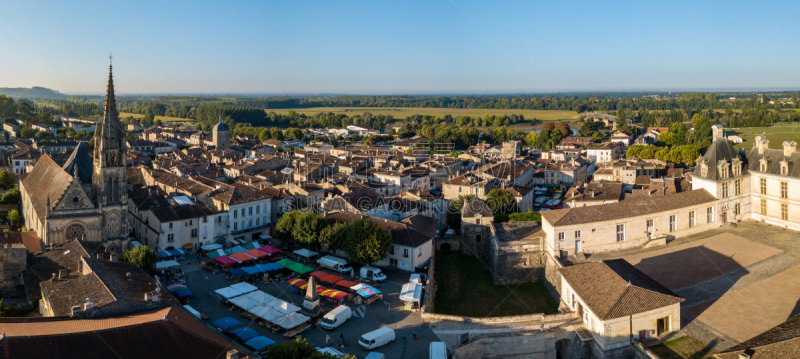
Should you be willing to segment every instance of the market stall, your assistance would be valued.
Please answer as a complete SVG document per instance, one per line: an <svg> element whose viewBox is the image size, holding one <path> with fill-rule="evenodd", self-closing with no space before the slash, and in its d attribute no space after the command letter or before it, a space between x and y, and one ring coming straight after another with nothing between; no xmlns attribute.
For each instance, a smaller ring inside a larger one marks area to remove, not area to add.
<svg viewBox="0 0 800 359"><path fill-rule="evenodd" d="M287 279L286 283L290 284L290 289L292 292L296 294L300 294L301 290L305 290L307 287L308 282L304 280L297 278L292 278L288 280Z"/></svg>
<svg viewBox="0 0 800 359"><path fill-rule="evenodd" d="M258 268L254 266L250 267L244 267L240 269L248 275L256 275L264 272Z"/></svg>
<svg viewBox="0 0 800 359"><path fill-rule="evenodd" d="M320 279L328 275L329 274L323 271L315 271L310 273L310 276L317 277L315 278Z"/></svg>
<svg viewBox="0 0 800 359"><path fill-rule="evenodd" d="M256 249L250 249L244 252L244 253L257 259L262 259L260 258L268 257L269 255Z"/></svg>
<svg viewBox="0 0 800 359"><path fill-rule="evenodd" d="M172 284L174 285L167 286L166 289L171 293L182 290L188 290L188 287L182 284Z"/></svg>
<svg viewBox="0 0 800 359"><path fill-rule="evenodd" d="M320 296L326 298L332 303L339 305L344 305L344 299L348 297L348 293L336 290L326 288L318 286L317 291ZM322 288L322 290L319 289Z"/></svg>
<svg viewBox="0 0 800 359"><path fill-rule="evenodd" d="M226 299L230 299L241 295L245 293L238 290L234 289L230 287L225 287L215 290L215 293Z"/></svg>
<svg viewBox="0 0 800 359"><path fill-rule="evenodd" d="M233 336L234 339L238 339L242 341L246 341L260 336L256 331L250 328L245 327L234 329L229 331Z"/></svg>
<svg viewBox="0 0 800 359"><path fill-rule="evenodd" d="M301 308L293 304L281 299L276 299L267 305L279 312L284 314L288 314L300 311Z"/></svg>
<svg viewBox="0 0 800 359"><path fill-rule="evenodd" d="M212 323L215 327L219 328L220 331L239 325L243 324L242 323L235 319L231 317L226 317L220 319L213 322Z"/></svg>
<svg viewBox="0 0 800 359"><path fill-rule="evenodd" d="M248 283L242 282L230 286L229 288L239 291L243 294L245 294L258 290L258 288Z"/></svg>
<svg viewBox="0 0 800 359"><path fill-rule="evenodd" d="M250 243L242 246L246 250L258 249L259 248L263 246L257 241L254 241Z"/></svg>
<svg viewBox="0 0 800 359"><path fill-rule="evenodd" d="M210 251L219 249L223 248L221 244L213 243L211 244L206 244L201 246L201 249L206 251Z"/></svg>
<svg viewBox="0 0 800 359"><path fill-rule="evenodd" d="M273 340L263 336L259 336L248 340L244 342L244 344L256 351L259 352L266 348L267 348L277 343Z"/></svg>
<svg viewBox="0 0 800 359"><path fill-rule="evenodd" d="M229 256L223 255L225 256L219 256L213 259L218 262L224 266L228 266L238 264L241 262Z"/></svg>
<svg viewBox="0 0 800 359"><path fill-rule="evenodd" d="M171 260L166 261L156 262L156 269L159 270L169 268L176 267L180 265L177 261Z"/></svg>
<svg viewBox="0 0 800 359"><path fill-rule="evenodd" d="M230 250L232 254L235 253L239 253L244 252L248 249L246 249L240 245L239 245L232 247Z"/></svg>
<svg viewBox="0 0 800 359"><path fill-rule="evenodd" d="M312 258L318 255L318 253L304 248L303 249L299 249L292 252L296 255L296 259L299 261L302 261L307 263L311 261L311 257Z"/></svg>
<svg viewBox="0 0 800 359"><path fill-rule="evenodd" d="M255 258L246 254L243 252L237 252L239 253L234 253L229 256L230 257L238 261L243 263L246 262L253 261Z"/></svg>
<svg viewBox="0 0 800 359"><path fill-rule="evenodd" d="M270 272L272 271L284 269L285 268L281 265L276 263L267 263L263 264L258 264L254 266L265 272Z"/></svg>
<svg viewBox="0 0 800 359"><path fill-rule="evenodd" d="M357 283L350 281L342 279L335 283L334 284L335 287L347 290L351 290L351 286L352 287L358 284Z"/></svg>
<svg viewBox="0 0 800 359"><path fill-rule="evenodd" d="M361 283L351 287L355 292L351 298L356 304L361 304L363 303L370 304L382 298L382 293L377 289L371 286Z"/></svg>
<svg viewBox="0 0 800 359"><path fill-rule="evenodd" d="M258 248L258 250L271 256L273 255L281 252L282 251L278 249L268 245L265 245L265 246Z"/></svg>
<svg viewBox="0 0 800 359"><path fill-rule="evenodd" d="M400 300L404 302L406 310L419 309L420 304L422 295L422 283L405 283L402 288L399 296Z"/></svg>
<svg viewBox="0 0 800 359"><path fill-rule="evenodd" d="M242 269L233 268L226 271L232 276L236 277L248 274Z"/></svg>
<svg viewBox="0 0 800 359"><path fill-rule="evenodd" d="M287 330L287 332L283 335L287 337L292 337L298 334L307 329L310 326L307 322L310 318L304 315L294 312L292 312L282 317L277 319L274 323L276 325Z"/></svg>
<svg viewBox="0 0 800 359"><path fill-rule="evenodd" d="M333 285L338 282L342 280L343 280L343 278L339 276L331 274L330 274L323 277L319 278L321 282L329 283L329 284Z"/></svg>
<svg viewBox="0 0 800 359"><path fill-rule="evenodd" d="M172 256L173 255L169 252L164 250L159 250L157 253L157 255L161 258L168 258Z"/></svg>
<svg viewBox="0 0 800 359"><path fill-rule="evenodd" d="M291 270L299 274L307 274L313 272L313 268L311 268L300 263L284 258L277 262L276 263L282 266L287 269Z"/></svg>
<svg viewBox="0 0 800 359"><path fill-rule="evenodd" d="M230 254L232 253L228 250L220 249L215 249L206 253L206 256L210 258L215 258L221 256L225 256Z"/></svg>

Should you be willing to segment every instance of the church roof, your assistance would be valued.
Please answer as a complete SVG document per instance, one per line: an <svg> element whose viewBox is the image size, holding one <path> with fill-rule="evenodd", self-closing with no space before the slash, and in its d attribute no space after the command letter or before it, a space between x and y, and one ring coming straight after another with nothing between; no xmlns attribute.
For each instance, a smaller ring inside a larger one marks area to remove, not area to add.
<svg viewBox="0 0 800 359"><path fill-rule="evenodd" d="M215 132L222 131L230 131L230 127L220 120L213 128L214 133Z"/></svg>
<svg viewBox="0 0 800 359"><path fill-rule="evenodd" d="M52 209L58 202L72 182L73 176L68 173L52 160L47 154L43 154L34 167L22 181L25 190L40 220L45 217L48 198Z"/></svg>
<svg viewBox="0 0 800 359"><path fill-rule="evenodd" d="M76 167L77 165L79 178L82 184L91 184L92 180L93 166L93 161L91 157L83 144L79 144L74 150L62 168L69 174L74 176Z"/></svg>

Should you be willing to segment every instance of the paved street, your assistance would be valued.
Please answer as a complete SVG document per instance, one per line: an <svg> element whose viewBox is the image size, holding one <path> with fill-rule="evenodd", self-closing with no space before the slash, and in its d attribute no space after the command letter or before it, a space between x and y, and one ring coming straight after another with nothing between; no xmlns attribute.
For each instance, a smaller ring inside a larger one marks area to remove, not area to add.
<svg viewBox="0 0 800 359"><path fill-rule="evenodd" d="M355 316L357 306L353 303L347 302L355 314L349 321L332 331L326 331L318 327L307 330L299 335L312 344L321 347L325 346L326 335L330 335L334 344L338 342L339 334L343 332L347 345L342 351L362 358L369 353L359 348L357 342L361 335L385 325L395 329L397 338L394 342L374 350L385 354L387 359L402 358L427 358L429 342L439 340L426 324L422 323L419 313L412 313L404 310L398 297L402 284L408 281L408 274L396 273L386 273L389 279L375 286L384 294L384 298L366 307L364 319ZM182 261L180 267L186 274L186 284L195 294L189 305L211 317L209 323L220 318L231 316L263 335L280 343L288 339L242 317L238 309L232 310L217 301L213 290L232 285L232 281L226 280L226 275L222 273L215 275L201 269L197 265L197 259ZM271 283L266 285L258 284L259 289L276 297L290 302L302 308L303 295L291 293L287 283ZM321 304L327 310L334 309L331 304L321 300ZM412 331L417 331L418 339L413 340ZM349 275L343 275L344 279L353 280ZM210 297L206 294L210 289L213 293ZM195 258L191 253L188 258Z"/></svg>

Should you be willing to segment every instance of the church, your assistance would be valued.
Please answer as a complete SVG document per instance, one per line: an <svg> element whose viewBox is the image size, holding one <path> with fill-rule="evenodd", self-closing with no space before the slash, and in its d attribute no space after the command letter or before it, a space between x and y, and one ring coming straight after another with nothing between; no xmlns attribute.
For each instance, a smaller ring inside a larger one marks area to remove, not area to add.
<svg viewBox="0 0 800 359"><path fill-rule="evenodd" d="M102 243L108 252L120 254L127 250L130 241L128 233L126 153L126 134L119 121L114 92L112 69L110 65L103 120L95 132L93 157L89 154L84 145L77 146L63 167L56 164L47 154L43 154L30 172L20 176L20 188L23 214L27 228L36 231L44 246L65 243L75 239Z"/></svg>

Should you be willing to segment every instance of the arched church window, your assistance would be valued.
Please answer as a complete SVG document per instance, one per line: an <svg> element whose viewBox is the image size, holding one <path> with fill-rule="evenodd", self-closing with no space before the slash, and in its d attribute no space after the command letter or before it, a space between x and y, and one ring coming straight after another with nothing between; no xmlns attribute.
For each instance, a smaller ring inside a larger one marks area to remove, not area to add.
<svg viewBox="0 0 800 359"><path fill-rule="evenodd" d="M113 186L113 181L111 177L110 176L107 180L106 193L106 197L107 203L109 203L113 202L113 190L112 192Z"/></svg>
<svg viewBox="0 0 800 359"><path fill-rule="evenodd" d="M74 239L81 239L84 235L86 231L84 226L80 224L72 224L67 227L65 231L65 235L67 240L70 241Z"/></svg>
<svg viewBox="0 0 800 359"><path fill-rule="evenodd" d="M119 181L120 181L119 177L115 177L114 181L113 182L113 190L112 195L114 199L114 202L119 202L121 199L119 192Z"/></svg>

